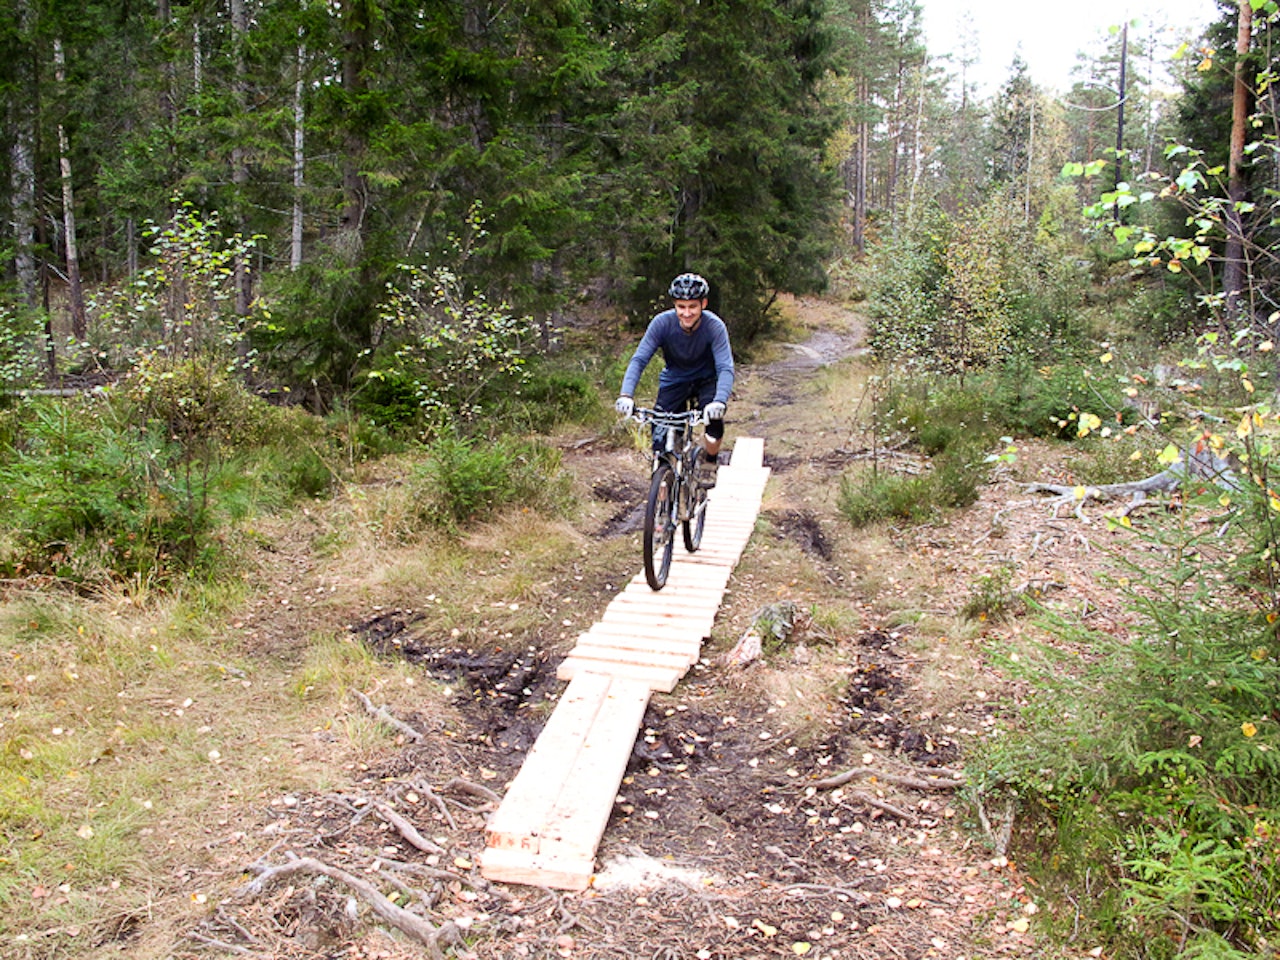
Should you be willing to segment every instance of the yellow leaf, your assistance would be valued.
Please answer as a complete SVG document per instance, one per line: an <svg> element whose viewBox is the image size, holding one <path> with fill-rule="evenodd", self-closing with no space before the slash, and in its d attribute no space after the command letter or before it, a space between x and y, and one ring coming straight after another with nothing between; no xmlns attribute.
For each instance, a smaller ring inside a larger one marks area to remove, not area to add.
<svg viewBox="0 0 1280 960"><path fill-rule="evenodd" d="M1231 503L1231 499L1229 495L1224 493L1219 497L1218 501L1221 507L1228 507Z"/></svg>
<svg viewBox="0 0 1280 960"><path fill-rule="evenodd" d="M1025 917L1021 917L1009 924L1009 928L1012 932L1020 934L1026 933L1029 929L1030 923L1029 919Z"/></svg>
<svg viewBox="0 0 1280 960"><path fill-rule="evenodd" d="M1073 491L1073 495L1076 500L1084 500L1086 497L1088 492L1086 487L1082 485L1077 485Z"/></svg>
<svg viewBox="0 0 1280 960"><path fill-rule="evenodd" d="M1280 513L1280 499L1278 499L1273 495L1269 497L1269 505L1272 511Z"/></svg>
<svg viewBox="0 0 1280 960"><path fill-rule="evenodd" d="M1142 455L1141 451L1136 450L1130 455L1129 459L1132 461L1137 461L1141 459Z"/></svg>
<svg viewBox="0 0 1280 960"><path fill-rule="evenodd" d="M1257 732L1257 727L1252 723L1247 721L1241 724L1241 731L1246 738L1251 738L1255 736Z"/></svg>
<svg viewBox="0 0 1280 960"><path fill-rule="evenodd" d="M1262 662L1268 659L1269 653L1265 647L1256 647L1251 653L1251 658L1258 662Z"/></svg>
<svg viewBox="0 0 1280 960"><path fill-rule="evenodd" d="M777 928L772 926L757 918L753 922L752 926L760 930L766 938L774 937L778 932Z"/></svg>
<svg viewBox="0 0 1280 960"><path fill-rule="evenodd" d="M812 945L807 942L800 941L792 943L792 951L798 956L804 956L812 949Z"/></svg>
<svg viewBox="0 0 1280 960"><path fill-rule="evenodd" d="M1124 515L1119 518L1120 525L1126 528L1132 528L1132 523L1128 515Z"/></svg>
<svg viewBox="0 0 1280 960"><path fill-rule="evenodd" d="M1103 354L1100 358L1100 362L1104 364L1109 363L1113 359L1113 355L1109 352Z"/></svg>
<svg viewBox="0 0 1280 960"><path fill-rule="evenodd" d="M1236 429L1236 434L1238 438L1243 439L1251 435L1253 431L1253 426L1252 417L1246 413L1239 423Z"/></svg>

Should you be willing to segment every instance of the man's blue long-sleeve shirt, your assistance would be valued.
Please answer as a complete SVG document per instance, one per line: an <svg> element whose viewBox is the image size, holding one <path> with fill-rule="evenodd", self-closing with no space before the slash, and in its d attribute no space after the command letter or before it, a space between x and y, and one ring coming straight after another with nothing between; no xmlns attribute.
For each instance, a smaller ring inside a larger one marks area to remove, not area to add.
<svg viewBox="0 0 1280 960"><path fill-rule="evenodd" d="M726 325L716 314L704 309L698 327L691 333L682 330L675 309L660 313L652 319L626 370L620 393L625 396L633 396L642 374L655 353L661 348L666 365L659 378L660 386L701 381L712 377L716 378L715 401L728 403L734 380L734 365Z"/></svg>

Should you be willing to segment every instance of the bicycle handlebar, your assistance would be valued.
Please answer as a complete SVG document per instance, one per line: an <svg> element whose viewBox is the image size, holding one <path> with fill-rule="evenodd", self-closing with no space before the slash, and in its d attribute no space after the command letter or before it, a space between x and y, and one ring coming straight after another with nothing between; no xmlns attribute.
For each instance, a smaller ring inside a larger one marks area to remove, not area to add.
<svg viewBox="0 0 1280 960"><path fill-rule="evenodd" d="M706 422L704 411L700 409L678 412L660 411L647 408L636 408L628 418L642 424L651 423L666 426L698 425Z"/></svg>

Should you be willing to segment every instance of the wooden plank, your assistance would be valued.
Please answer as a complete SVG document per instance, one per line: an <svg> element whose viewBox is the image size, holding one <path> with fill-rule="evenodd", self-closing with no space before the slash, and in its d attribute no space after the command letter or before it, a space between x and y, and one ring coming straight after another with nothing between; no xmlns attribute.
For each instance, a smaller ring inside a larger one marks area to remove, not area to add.
<svg viewBox="0 0 1280 960"><path fill-rule="evenodd" d="M714 614L719 605L705 597L695 597L676 595L668 596L665 588L661 591L650 591L646 593L621 593L606 607L606 614L612 611L631 612L653 610L673 615L696 615L708 612Z"/></svg>
<svg viewBox="0 0 1280 960"><path fill-rule="evenodd" d="M660 627L671 631L667 634L672 639L684 639L692 637L705 638L710 637L715 617L709 613L703 616L683 615L677 618L665 617L658 614L630 613L623 611L612 611L600 622L619 627L638 627L646 631Z"/></svg>
<svg viewBox="0 0 1280 960"><path fill-rule="evenodd" d="M605 644L586 644L579 642L569 655L576 658L598 660L606 662L673 669L683 673L685 669L698 659L696 655L691 658L687 653L638 649L631 647L621 647Z"/></svg>
<svg viewBox="0 0 1280 960"><path fill-rule="evenodd" d="M686 639L672 640L648 637L636 637L626 634L612 634L593 631L589 631L579 637L572 653L577 653L579 647L586 646L609 647L624 650L634 650L684 656L688 664L696 663L701 651L701 639Z"/></svg>
<svg viewBox="0 0 1280 960"><path fill-rule="evenodd" d="M638 642L678 643L683 644L700 644L705 637L698 629L674 630L670 624L647 625L608 621L600 621L579 636L577 642L581 642L586 637L607 637Z"/></svg>
<svg viewBox="0 0 1280 960"><path fill-rule="evenodd" d="M544 830L548 851L554 856L576 856L593 857L615 803L618 788L626 768L650 698L650 690L643 684L615 679L607 701L588 734L573 769L567 789L563 791L548 819Z"/></svg>
<svg viewBox="0 0 1280 960"><path fill-rule="evenodd" d="M594 857L551 857L532 854L522 850L490 847L482 852L479 859L481 873L485 878L494 881L577 891L585 890L590 884L594 869Z"/></svg>
<svg viewBox="0 0 1280 960"><path fill-rule="evenodd" d="M709 634L735 563L755 532L755 519L771 471L763 467L763 440L739 436L708 500L707 532L700 550L692 554L680 549L674 558L668 589L655 593L639 573L607 607L600 621L578 636L576 647L558 667L557 676L571 682L485 831L489 847L481 857L481 874L492 880L580 890L590 884L596 850L614 806L616 794L653 689L670 691L701 655L702 641Z"/></svg>
<svg viewBox="0 0 1280 960"><path fill-rule="evenodd" d="M637 681L646 684L651 691L671 692L686 671L615 663L583 658L575 658L572 654L564 659L557 669L557 678L569 680L586 673Z"/></svg>
<svg viewBox="0 0 1280 960"><path fill-rule="evenodd" d="M733 446L730 461L730 466L736 465L749 467L753 466L758 467L763 464L763 451L764 443L762 438L746 437L737 437Z"/></svg>
<svg viewBox="0 0 1280 960"><path fill-rule="evenodd" d="M520 848L536 852L539 845L537 831L557 798L561 784L568 775L590 727L606 700L610 685L609 678L598 674L583 674L568 686L526 757L521 769L508 785L503 802L486 825L486 843L491 846Z"/></svg>

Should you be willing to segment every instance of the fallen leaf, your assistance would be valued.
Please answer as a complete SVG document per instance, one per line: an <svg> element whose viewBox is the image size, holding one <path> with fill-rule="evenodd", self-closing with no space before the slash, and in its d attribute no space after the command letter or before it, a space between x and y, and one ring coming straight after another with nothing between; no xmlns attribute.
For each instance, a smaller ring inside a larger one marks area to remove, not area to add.
<svg viewBox="0 0 1280 960"><path fill-rule="evenodd" d="M1027 933L1030 923L1029 919L1024 916L1008 924L1008 929L1012 932L1019 934Z"/></svg>
<svg viewBox="0 0 1280 960"><path fill-rule="evenodd" d="M792 951L798 956L804 956L812 949L812 945L809 942L799 941L792 944Z"/></svg>
<svg viewBox="0 0 1280 960"><path fill-rule="evenodd" d="M778 931L777 928L772 926L758 918L753 921L752 926L761 931L766 938L770 938L776 935Z"/></svg>
<svg viewBox="0 0 1280 960"><path fill-rule="evenodd" d="M82 839L91 839L94 835L93 829L89 824L84 824L77 829L76 834Z"/></svg>

